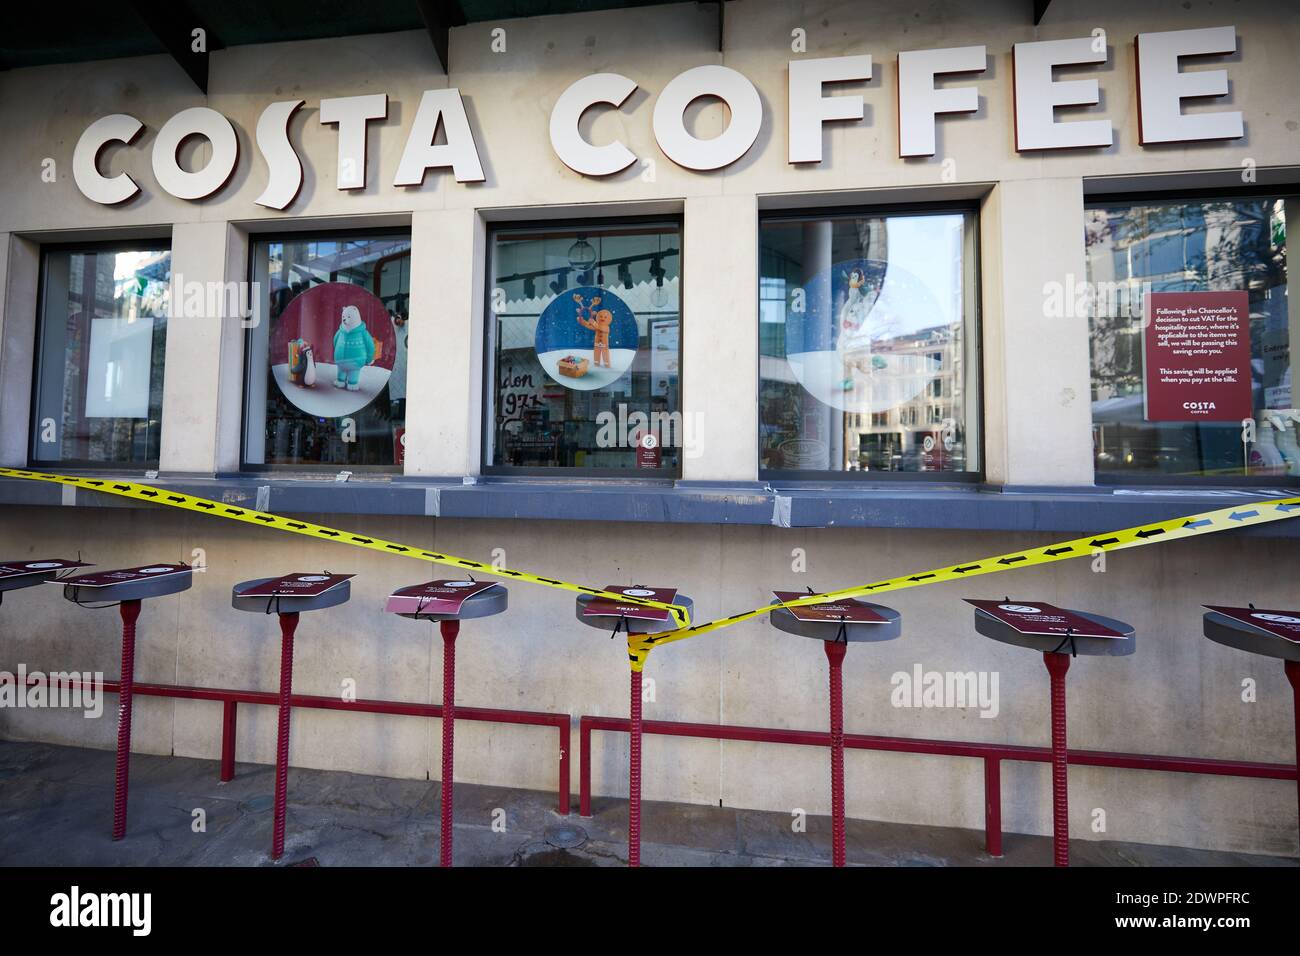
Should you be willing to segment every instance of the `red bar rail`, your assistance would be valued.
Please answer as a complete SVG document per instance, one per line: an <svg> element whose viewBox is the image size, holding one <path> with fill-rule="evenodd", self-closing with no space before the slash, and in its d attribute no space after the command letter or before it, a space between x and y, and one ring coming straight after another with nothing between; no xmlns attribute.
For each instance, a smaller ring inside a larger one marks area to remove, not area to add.
<svg viewBox="0 0 1300 956"><path fill-rule="evenodd" d="M233 780L236 755L237 708L239 704L279 706L279 694L272 692L135 682L133 690L134 695L193 700L219 701L223 703L221 763L221 781ZM571 718L570 714L511 710L457 705L454 709L455 719L504 724L554 727L559 734L557 803L560 815L568 815L570 811L570 760ZM291 707L389 715L442 718L442 704L370 699L347 700L314 695L292 694ZM119 693L119 681L105 680L101 684L103 692ZM46 677L29 674L26 679L27 686L46 683ZM70 680L65 683L71 690L89 682ZM0 682L13 681L12 675L3 675Z"/></svg>
<svg viewBox="0 0 1300 956"><path fill-rule="evenodd" d="M1052 762L1051 748L961 741L845 734L843 743L846 749L975 758L984 760L986 851L993 857L1002 856L1001 795L1001 761ZM1077 750L1070 750L1067 757L1070 765L1285 780L1298 780L1297 767L1293 765L1190 757ZM643 721L643 733L665 736L830 747L830 732L667 721ZM580 816L591 816L591 735L597 731L629 733L628 719L584 714L579 721L579 760Z"/></svg>

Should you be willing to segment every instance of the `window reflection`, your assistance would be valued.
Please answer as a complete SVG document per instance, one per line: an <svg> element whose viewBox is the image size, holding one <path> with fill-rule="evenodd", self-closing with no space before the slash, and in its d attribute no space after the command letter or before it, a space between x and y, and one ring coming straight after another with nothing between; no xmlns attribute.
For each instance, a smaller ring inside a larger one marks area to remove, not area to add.
<svg viewBox="0 0 1300 956"><path fill-rule="evenodd" d="M166 334L170 297L170 252L162 247L124 250L82 251L49 250L44 255L31 455L34 462L60 462L96 465L154 465L158 463Z"/></svg>
<svg viewBox="0 0 1300 956"><path fill-rule="evenodd" d="M762 224L760 242L760 466L764 472L967 472L980 468L974 433L977 404L973 317L972 215L957 213L771 220Z"/></svg>

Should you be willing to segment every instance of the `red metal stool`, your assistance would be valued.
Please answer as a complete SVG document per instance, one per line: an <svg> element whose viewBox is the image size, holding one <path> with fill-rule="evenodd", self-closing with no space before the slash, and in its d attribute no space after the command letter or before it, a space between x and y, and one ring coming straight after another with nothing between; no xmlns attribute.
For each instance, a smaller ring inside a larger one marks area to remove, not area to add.
<svg viewBox="0 0 1300 956"><path fill-rule="evenodd" d="M253 579L235 585L232 592L232 606L238 610L268 614L278 613L281 635L281 654L276 769L273 818L272 860L278 861L283 855L284 845L290 729L294 639L301 612L325 609L345 603L350 597L350 576L315 572L305 572L270 578Z"/></svg>
<svg viewBox="0 0 1300 956"><path fill-rule="evenodd" d="M842 681L842 663L849 643L872 643L893 640L901 635L901 614L892 608L851 599L829 603L777 609L768 615L772 625L786 633L822 641L829 664L829 717L831 744L832 858L834 867L843 867L846 861L845 828L844 731ZM795 592L774 592L777 596L775 604L807 595Z"/></svg>
<svg viewBox="0 0 1300 956"><path fill-rule="evenodd" d="M620 605L609 599L580 594L576 600L576 616L583 624L602 629L622 630L632 634L662 631L670 620L669 612L634 604ZM632 668L630 675L629 823L628 828L628 866L640 867L642 704L642 673ZM682 606L693 619L693 600L670 589L638 587L609 586L603 589Z"/></svg>
<svg viewBox="0 0 1300 956"><path fill-rule="evenodd" d="M1247 652L1282 660L1286 675L1293 691L1293 709L1297 766L1300 767L1300 611L1275 610L1204 605L1209 609L1203 619L1204 635L1212 641ZM1300 814L1300 777L1297 781L1297 806Z"/></svg>
<svg viewBox="0 0 1300 956"><path fill-rule="evenodd" d="M979 601L967 599L975 608L975 626L978 633L997 641L1041 652L1049 674L1051 723L1053 821L1053 863L1059 867L1069 866L1068 783L1068 765L1065 676L1072 656L1130 656L1136 651L1134 628L1122 621L1087 612L1065 609L1040 601Z"/></svg>
<svg viewBox="0 0 1300 956"><path fill-rule="evenodd" d="M54 581L63 585L63 596L74 603L97 608L118 605L122 624L121 674L119 688L119 716L116 755L112 840L121 840L126 832L134 674L134 661L136 626L143 600L169 595L190 589L192 582L192 568L183 564L156 564L139 567L87 574Z"/></svg>
<svg viewBox="0 0 1300 956"><path fill-rule="evenodd" d="M443 645L442 745L440 801L440 867L451 867L453 862L454 721L455 717L455 642L461 620L481 618L504 612L508 606L508 593L504 585L494 582L454 581L437 580L400 589L390 596L385 610L409 619L439 622Z"/></svg>

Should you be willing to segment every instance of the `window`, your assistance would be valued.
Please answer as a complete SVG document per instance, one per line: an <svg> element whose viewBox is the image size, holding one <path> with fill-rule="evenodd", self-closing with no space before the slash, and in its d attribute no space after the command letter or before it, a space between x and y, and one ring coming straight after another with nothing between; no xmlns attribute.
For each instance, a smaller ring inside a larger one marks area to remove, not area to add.
<svg viewBox="0 0 1300 956"><path fill-rule="evenodd" d="M156 467L159 459L164 357L170 290L170 254L166 243L148 243L127 247L44 251L42 266L30 453L32 462L83 465Z"/></svg>
<svg viewBox="0 0 1300 956"><path fill-rule="evenodd" d="M883 477L928 473L928 477L976 477L980 468L978 433L979 411L974 212L966 209L913 209L901 211L840 214L827 217L784 216L765 218L760 225L760 474L766 477L801 477L866 472Z"/></svg>
<svg viewBox="0 0 1300 956"><path fill-rule="evenodd" d="M1097 201L1087 210L1085 235L1090 301L1093 440L1098 480L1141 480L1271 481L1300 475L1290 341L1300 321L1300 309L1289 307L1286 254L1286 216L1299 208L1297 197L1263 193L1227 197Z"/></svg>
<svg viewBox="0 0 1300 956"><path fill-rule="evenodd" d="M680 226L674 223L604 222L565 226L500 228L491 232L487 304L487 381L483 466L487 473L556 473L561 470L599 476L638 475L678 476L682 450L690 438L680 412Z"/></svg>
<svg viewBox="0 0 1300 956"><path fill-rule="evenodd" d="M404 459L410 271L410 239L403 235L264 238L252 244L254 321L247 338L247 386L245 412L244 463L252 467L356 467L399 471Z"/></svg>

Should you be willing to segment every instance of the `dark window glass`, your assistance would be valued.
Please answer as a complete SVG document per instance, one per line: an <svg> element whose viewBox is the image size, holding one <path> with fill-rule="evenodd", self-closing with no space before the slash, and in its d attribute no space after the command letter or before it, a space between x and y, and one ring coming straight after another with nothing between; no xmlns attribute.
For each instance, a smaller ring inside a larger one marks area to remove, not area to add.
<svg viewBox="0 0 1300 956"><path fill-rule="evenodd" d="M488 312L489 399L483 461L487 470L536 469L579 469L592 474L679 474L681 453L691 438L680 413L680 228L675 224L622 223L555 228L508 228L494 231L490 244Z"/></svg>
<svg viewBox="0 0 1300 956"><path fill-rule="evenodd" d="M1300 313L1288 305L1286 257L1286 214L1296 208L1296 200L1275 195L1201 200L1161 200L1098 204L1087 210L1085 241L1092 302L1090 310L1094 454L1099 477L1200 477L1222 481L1300 476L1290 344ZM1179 294L1172 300L1180 308L1216 305L1211 294L1238 293L1242 305L1225 324L1235 346L1222 352L1202 319L1189 313L1186 356L1159 344L1152 350L1147 305L1170 302L1168 294L1148 300L1148 293ZM1209 376L1221 376L1232 365L1232 381L1226 389L1201 384ZM1198 377L1196 365L1208 370Z"/></svg>
<svg viewBox="0 0 1300 956"><path fill-rule="evenodd" d="M253 466L319 465L400 469L404 455L410 272L410 241L407 235L259 240L252 245L254 322L247 339L248 375L244 461Z"/></svg>
<svg viewBox="0 0 1300 956"><path fill-rule="evenodd" d="M874 474L979 472L978 377L973 214L961 211L766 220L760 228L760 471L765 474L869 472Z"/></svg>
<svg viewBox="0 0 1300 956"><path fill-rule="evenodd" d="M46 251L43 260L31 456L34 462L104 465L158 465L166 332L170 298L170 251L158 245L134 249L109 251Z"/></svg>

